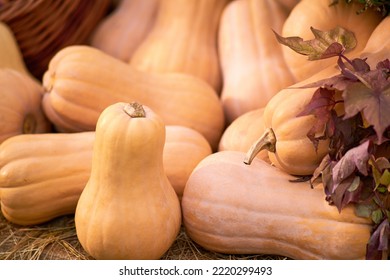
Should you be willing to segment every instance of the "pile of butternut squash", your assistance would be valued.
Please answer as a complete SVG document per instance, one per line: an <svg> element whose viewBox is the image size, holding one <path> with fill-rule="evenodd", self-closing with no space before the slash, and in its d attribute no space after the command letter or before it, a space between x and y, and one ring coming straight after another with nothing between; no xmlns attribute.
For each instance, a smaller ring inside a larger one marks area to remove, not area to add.
<svg viewBox="0 0 390 280"><path fill-rule="evenodd" d="M337 71L334 60L310 62L277 42L274 33L310 39L309 27L325 30L340 26L354 32L358 43L350 56L367 57L370 66L390 56L390 19L373 10L358 14L361 4L340 2L332 7L329 0L121 0L112 2L109 10L90 33L88 42L62 47L45 65L45 72L42 78L32 74L26 66L24 54L10 25L0 22L0 177L0 198L2 215L12 223L26 226L39 224L67 214L74 214L77 235L83 248L95 259L158 259L169 249L183 225L190 239L206 249L227 254L277 254L296 259L363 259L372 226L370 220L355 216L353 205L340 212L326 202L323 186L318 183L312 190L308 183L291 183L296 175L312 175L330 145L326 140L320 142L317 151L306 136L314 121L314 116L296 117L312 97L314 89L297 87L334 75ZM262 143L252 146L263 135Z"/></svg>

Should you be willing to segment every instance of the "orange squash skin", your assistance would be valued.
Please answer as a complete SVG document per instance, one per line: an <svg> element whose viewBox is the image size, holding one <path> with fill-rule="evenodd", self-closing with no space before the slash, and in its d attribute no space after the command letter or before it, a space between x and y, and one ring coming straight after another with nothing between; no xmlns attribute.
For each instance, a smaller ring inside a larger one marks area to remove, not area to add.
<svg viewBox="0 0 390 280"><path fill-rule="evenodd" d="M248 166L243 163L244 153L231 151L213 153L200 162L188 180L182 199L183 221L188 236L197 243L208 250L231 254L271 254L280 255L296 259L363 259L365 255L366 245L369 239L371 227L370 220L355 216L353 207L349 207L339 213L336 207L327 204L321 184L311 189L308 183L293 183L288 181L295 178L257 158Z"/></svg>
<svg viewBox="0 0 390 280"><path fill-rule="evenodd" d="M371 34L369 38L365 47L360 55L361 58L366 58L368 63L373 67L377 64L376 63L389 57L390 49L390 16L386 16L374 30Z"/></svg>
<svg viewBox="0 0 390 280"><path fill-rule="evenodd" d="M217 36L221 12L230 0L160 0L159 8L156 21L151 31L135 52L133 56L130 60L130 64L137 69L145 71L164 72L176 72L185 73L196 76L210 84L218 94L220 93L222 81L217 44Z"/></svg>
<svg viewBox="0 0 390 280"><path fill-rule="evenodd" d="M95 137L93 132L81 132L79 133L55 133L20 135L9 138L0 145L0 176L1 210L5 218L12 223L20 225L33 225L42 223L63 215L74 213L80 195L90 175L93 142Z"/></svg>
<svg viewBox="0 0 390 280"><path fill-rule="evenodd" d="M16 224L25 225L40 224L62 215L74 213L79 197L87 182L91 172L91 166L95 136L95 132L81 132L79 133L55 133L20 135L8 139L0 145L0 176L1 208L6 219ZM211 153L211 147L205 138L198 132L189 128L180 126L166 126L166 137L163 154L163 162L165 173L180 200L186 183L194 167L204 158Z"/></svg>
<svg viewBox="0 0 390 280"><path fill-rule="evenodd" d="M210 145L204 137L198 132L189 128L181 126L166 126L166 138L164 148L163 160L164 168L166 174L180 200L181 200L184 191L185 185L192 171L201 160L212 153L212 150Z"/></svg>
<svg viewBox="0 0 390 280"><path fill-rule="evenodd" d="M169 248L175 240L181 225L181 212L179 199L164 172L162 155L165 138L165 125L160 117L147 107L143 106L144 113L136 115L128 108L128 104L120 102L109 106L102 112L97 124L92 163L91 175L81 195L76 208L75 219L76 230L79 241L87 252L96 259L159 259Z"/></svg>
<svg viewBox="0 0 390 280"><path fill-rule="evenodd" d="M94 130L100 113L108 106L117 102L131 102L135 100L151 108L162 117L166 125L180 125L189 127L198 131L205 136L215 151L224 128L224 116L221 102L213 89L205 82L195 77L183 74L163 74L140 72L127 64L106 54L94 48L85 46L71 46L62 50L52 59L48 70L45 74L43 80L45 91L43 106L45 113L60 132L73 132L89 130Z"/></svg>
<svg viewBox="0 0 390 280"><path fill-rule="evenodd" d="M50 132L52 128L51 124L43 112L41 104L43 96L43 89L41 85L28 75L11 68L0 68L0 143L8 138L19 134L38 133Z"/></svg>
<svg viewBox="0 0 390 280"><path fill-rule="evenodd" d="M264 108L260 108L245 113L237 118L225 129L218 146L218 151L236 151L247 152L255 141L265 132L264 120L263 119L264 112ZM263 150L258 153L257 157L262 159L269 162L268 153L266 150Z"/></svg>
<svg viewBox="0 0 390 280"><path fill-rule="evenodd" d="M155 18L158 10L159 0L121 0L115 10L100 22L95 29L90 40L90 45L99 49L127 63L135 51L143 41L150 31L155 21Z"/></svg>

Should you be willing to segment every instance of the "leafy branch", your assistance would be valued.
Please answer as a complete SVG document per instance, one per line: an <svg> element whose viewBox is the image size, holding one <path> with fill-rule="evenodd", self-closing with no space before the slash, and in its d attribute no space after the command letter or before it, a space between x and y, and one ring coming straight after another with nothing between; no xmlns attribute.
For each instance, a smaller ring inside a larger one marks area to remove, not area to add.
<svg viewBox="0 0 390 280"><path fill-rule="evenodd" d="M329 151L313 174L311 182L321 179L323 183L327 201L336 206L340 212L347 205L353 203L356 207L356 215L371 218L373 225L373 230L367 246L366 259L380 259L388 257L390 230L390 116L390 63L389 59L382 60L372 69L365 59L360 58L350 59L344 54L356 44L356 40L352 33L338 27L332 30L323 32L311 28L316 38L306 41L298 37L290 37L284 38L276 34L278 41L299 53L308 56L309 60L317 60L332 57L339 57L337 62L340 74L304 86L301 88L316 88L310 101L298 116L311 115L316 116L316 122L306 135L316 148L320 140L330 139Z"/></svg>
<svg viewBox="0 0 390 280"><path fill-rule="evenodd" d="M360 14L370 9L372 9L381 13L382 13L383 16L387 16L389 14L390 10L390 0L356 0L355 1L361 4L364 5L363 8L357 11L357 14ZM339 3L339 0L333 0L330 5L335 5ZM354 1L354 0L347 0L343 0L348 4Z"/></svg>

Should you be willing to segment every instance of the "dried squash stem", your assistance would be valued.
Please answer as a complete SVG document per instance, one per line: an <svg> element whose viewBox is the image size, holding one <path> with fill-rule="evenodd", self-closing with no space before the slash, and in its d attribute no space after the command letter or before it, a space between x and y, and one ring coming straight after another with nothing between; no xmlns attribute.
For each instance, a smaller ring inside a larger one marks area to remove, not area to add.
<svg viewBox="0 0 390 280"><path fill-rule="evenodd" d="M245 157L244 162L246 164L250 165L253 160L259 152L265 149L271 152L275 152L276 150L276 137L272 129L268 128L269 129L266 129L264 133L250 148Z"/></svg>
<svg viewBox="0 0 390 280"><path fill-rule="evenodd" d="M146 114L144 109L142 105L136 102L132 102L132 103L127 104L123 109L130 117L135 118L141 117L145 117Z"/></svg>

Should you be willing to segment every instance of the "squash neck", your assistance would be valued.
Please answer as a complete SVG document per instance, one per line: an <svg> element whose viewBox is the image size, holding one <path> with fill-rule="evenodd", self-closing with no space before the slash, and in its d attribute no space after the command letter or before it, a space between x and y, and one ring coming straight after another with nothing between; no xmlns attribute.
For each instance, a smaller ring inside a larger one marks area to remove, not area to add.
<svg viewBox="0 0 390 280"><path fill-rule="evenodd" d="M213 34L213 30L216 30L218 25L220 16L224 8L230 0L199 0L175 1L169 0L162 3L161 7L161 11L157 20L161 25L166 27L168 23L173 22L171 18L176 18L181 19L181 28L190 28L194 34ZM210 33L205 32L206 30L210 30ZM200 30L203 32L196 32Z"/></svg>

